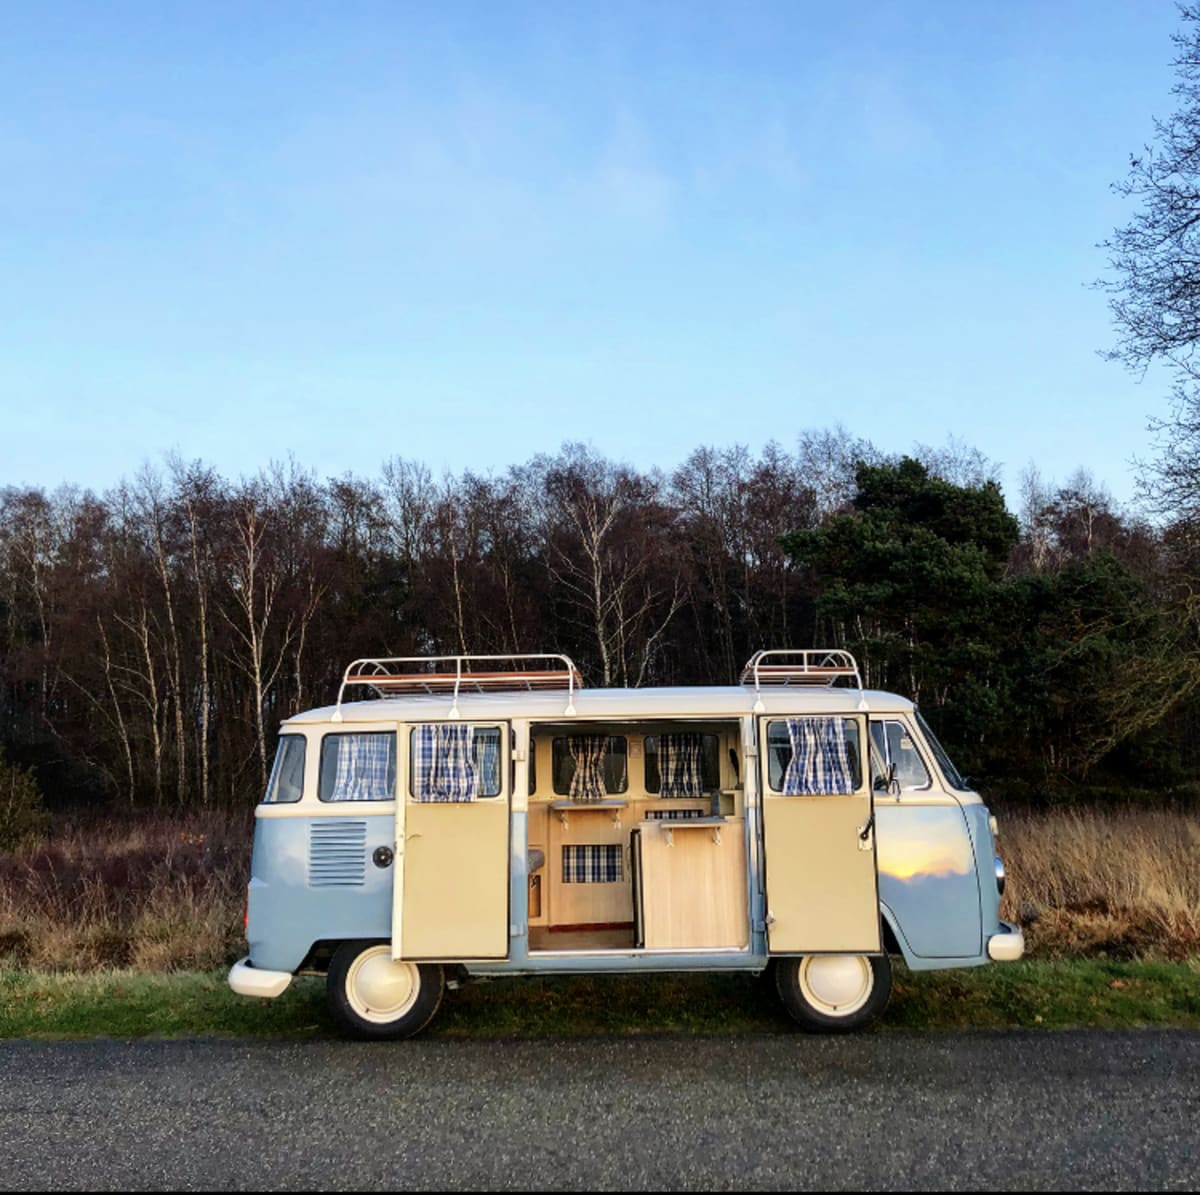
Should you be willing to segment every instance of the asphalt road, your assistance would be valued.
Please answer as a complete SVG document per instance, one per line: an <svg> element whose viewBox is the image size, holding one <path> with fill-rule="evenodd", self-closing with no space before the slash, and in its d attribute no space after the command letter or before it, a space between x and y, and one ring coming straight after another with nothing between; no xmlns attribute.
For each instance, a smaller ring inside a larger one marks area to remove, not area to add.
<svg viewBox="0 0 1200 1195"><path fill-rule="evenodd" d="M380 1046L329 1041L8 1043L0 1047L0 1185L5 1189L802 1189L1195 1189L1200 1183L1200 1032L879 1034L840 1039L793 1036L516 1041L422 1041Z"/></svg>

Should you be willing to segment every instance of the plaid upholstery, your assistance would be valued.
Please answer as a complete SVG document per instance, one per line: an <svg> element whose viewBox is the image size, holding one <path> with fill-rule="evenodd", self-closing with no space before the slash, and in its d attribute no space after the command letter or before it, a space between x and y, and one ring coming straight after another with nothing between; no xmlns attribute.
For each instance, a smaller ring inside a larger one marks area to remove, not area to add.
<svg viewBox="0 0 1200 1195"><path fill-rule="evenodd" d="M782 792L786 795L848 794L855 792L855 784L847 749L845 719L840 717L811 717L786 720L792 753L783 781Z"/></svg>
<svg viewBox="0 0 1200 1195"><path fill-rule="evenodd" d="M564 845L562 849L563 883L609 883L622 881L623 875L621 845Z"/></svg>
<svg viewBox="0 0 1200 1195"><path fill-rule="evenodd" d="M607 736L599 735L568 736L568 748L575 763L575 769L570 783L569 795L572 800L581 801L602 800L607 794L605 783L604 765L608 742Z"/></svg>
<svg viewBox="0 0 1200 1195"><path fill-rule="evenodd" d="M421 724L414 729L412 790L414 797L420 802L469 802L476 797L479 777L471 753L472 728L460 724Z"/></svg>
<svg viewBox="0 0 1200 1195"><path fill-rule="evenodd" d="M678 733L660 735L657 742L659 774L661 779L659 795L665 798L695 798L704 794L702 770L703 735L695 733Z"/></svg>
<svg viewBox="0 0 1200 1195"><path fill-rule="evenodd" d="M698 809L677 809L663 810L648 810L644 816L649 820L676 820L697 819L707 816L706 811Z"/></svg>
<svg viewBox="0 0 1200 1195"><path fill-rule="evenodd" d="M368 801L393 799L395 784L395 734L391 732L372 732L331 736L329 741L336 742L337 758L333 791L324 799L332 801Z"/></svg>

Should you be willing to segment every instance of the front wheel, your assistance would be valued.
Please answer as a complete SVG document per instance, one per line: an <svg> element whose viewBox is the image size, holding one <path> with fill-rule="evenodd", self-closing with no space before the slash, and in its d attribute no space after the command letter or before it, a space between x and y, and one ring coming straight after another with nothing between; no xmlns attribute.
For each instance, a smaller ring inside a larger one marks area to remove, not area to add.
<svg viewBox="0 0 1200 1195"><path fill-rule="evenodd" d="M350 1036L372 1040L394 1040L414 1036L427 1026L439 1008L445 989L443 969L440 965L411 963L392 960L390 943L374 941L347 941L338 946L330 962L327 977L327 996L331 1012L339 1027Z"/></svg>
<svg viewBox="0 0 1200 1195"><path fill-rule="evenodd" d="M817 1033L847 1033L866 1027L882 1013L888 1002L892 988L891 964L887 956L816 955L812 956L778 958L773 961L777 991L786 1010L806 1031Z"/></svg>

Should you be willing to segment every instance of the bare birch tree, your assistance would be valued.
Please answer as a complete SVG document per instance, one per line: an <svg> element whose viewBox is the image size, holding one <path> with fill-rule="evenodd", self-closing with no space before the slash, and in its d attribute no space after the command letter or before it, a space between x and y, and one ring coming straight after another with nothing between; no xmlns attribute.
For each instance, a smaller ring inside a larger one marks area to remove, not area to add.
<svg viewBox="0 0 1200 1195"><path fill-rule="evenodd" d="M271 522L271 512L266 507L260 485L252 484L235 497L233 505L233 555L227 563L226 583L233 603L233 614L223 608L221 612L233 632L236 650L231 653L231 661L247 678L252 688L254 725L259 769L259 789L265 791L268 769L266 722L266 703L281 669L294 633L294 619L287 617L281 629L277 628L281 578L269 549L267 535Z"/></svg>

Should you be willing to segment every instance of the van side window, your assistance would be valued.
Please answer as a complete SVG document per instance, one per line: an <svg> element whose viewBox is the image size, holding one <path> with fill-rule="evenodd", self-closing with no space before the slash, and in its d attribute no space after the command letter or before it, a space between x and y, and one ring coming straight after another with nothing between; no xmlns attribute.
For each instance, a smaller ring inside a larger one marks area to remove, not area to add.
<svg viewBox="0 0 1200 1195"><path fill-rule="evenodd" d="M928 788L931 783L930 776L908 728L898 720L877 721L872 719L870 726L873 743L886 766L895 763L895 779L902 792Z"/></svg>
<svg viewBox="0 0 1200 1195"><path fill-rule="evenodd" d="M499 727L477 727L448 723L432 723L415 726L411 733L410 778L411 795L419 802L454 803L498 796L501 791L501 732Z"/></svg>
<svg viewBox="0 0 1200 1195"><path fill-rule="evenodd" d="M668 797L700 797L720 786L719 741L715 734L676 733L659 736L647 736L645 740L645 773L646 791Z"/></svg>
<svg viewBox="0 0 1200 1195"><path fill-rule="evenodd" d="M300 800L303 792L306 740L304 735L281 735L279 740L275 759L263 803L294 803Z"/></svg>
<svg viewBox="0 0 1200 1195"><path fill-rule="evenodd" d="M768 723L767 749L768 759L768 783L771 791L787 795L833 795L854 793L861 787L862 769L858 722L842 717L801 717Z"/></svg>
<svg viewBox="0 0 1200 1195"><path fill-rule="evenodd" d="M396 784L396 735L394 731L384 732L334 733L325 735L321 744L318 796L322 802L361 801L386 801L394 799Z"/></svg>
<svg viewBox="0 0 1200 1195"><path fill-rule="evenodd" d="M580 800L596 800L608 795L624 793L628 787L627 744L625 736L584 735L554 737L552 744L553 792L558 795Z"/></svg>

